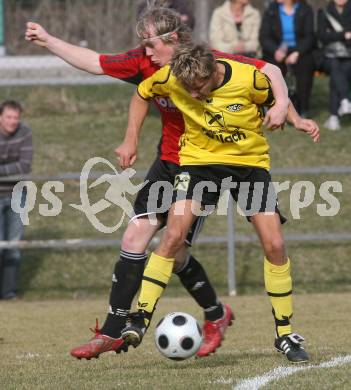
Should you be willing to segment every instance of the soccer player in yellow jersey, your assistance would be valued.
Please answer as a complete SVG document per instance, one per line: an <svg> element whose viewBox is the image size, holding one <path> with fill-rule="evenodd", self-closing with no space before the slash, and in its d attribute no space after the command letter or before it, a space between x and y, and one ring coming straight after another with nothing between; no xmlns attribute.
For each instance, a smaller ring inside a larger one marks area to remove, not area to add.
<svg viewBox="0 0 351 390"><path fill-rule="evenodd" d="M194 82L196 86L188 85L194 81L188 79L183 81L178 80L172 72L170 66L165 66L154 76L139 85L138 92L142 98L148 99L158 95L169 96L182 113L185 121L185 132L181 138L180 165L197 165L220 164L260 167L269 170L268 144L261 128L263 117L263 105L269 106L274 103L269 81L264 74L259 71L253 66L219 58L213 65L213 72L220 77L220 82L217 86L217 78L206 79L200 78ZM183 68L185 77L190 72L185 63Z"/></svg>
<svg viewBox="0 0 351 390"><path fill-rule="evenodd" d="M170 65L163 68L139 85L138 90L140 97L147 100L159 95L168 96L183 114L185 122L185 132L181 139L180 163L182 172L175 178L173 203L170 210L166 229L156 250L152 253L145 271L138 303L138 312L131 314L128 325L121 333L127 343L138 346L147 328L156 304L171 276L175 254L196 216L204 207L215 206L223 189L230 188L233 197L237 200L256 230L264 250L264 276L266 289L271 301L276 328L275 347L293 362L304 362L310 359L301 345L303 338L292 332L290 321L292 314L292 282L290 274L290 261L286 255L281 227L282 218L279 212L269 172L269 147L261 127L263 119L263 106L269 106L274 103L269 80L253 66L222 59L216 59L205 45L188 45L178 49ZM314 133L311 138L318 141L318 134ZM246 188L248 196L242 196Z"/></svg>

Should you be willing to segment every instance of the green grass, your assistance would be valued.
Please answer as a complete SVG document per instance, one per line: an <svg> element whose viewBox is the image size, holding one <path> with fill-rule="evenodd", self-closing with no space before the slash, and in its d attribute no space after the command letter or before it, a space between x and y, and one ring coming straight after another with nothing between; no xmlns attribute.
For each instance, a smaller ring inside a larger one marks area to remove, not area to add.
<svg viewBox="0 0 351 390"><path fill-rule="evenodd" d="M25 121L33 128L35 153L33 173L54 175L58 173L80 171L87 160L94 156L101 156L115 162L114 149L122 142L127 120L128 102L134 88L126 85L99 86L53 87L12 87L0 89L0 100L11 97L22 101L26 108ZM110 282L110 275L118 252L118 248L63 250L29 250L24 252L22 280L22 291L29 299L54 297L93 296L107 293ZM280 194L280 208L289 219L284 229L285 233L303 233L350 232L351 204L349 200L351 189L351 175L320 174L314 175L275 176L274 180L281 181L290 180L292 185L299 180L313 181L316 189L316 198L313 204L301 211L301 219L295 221L291 216L289 190ZM348 270L350 242L339 243L333 242L314 243L288 243L289 253L294 263L293 267L295 290L301 292L350 291L351 279ZM272 167L310 167L336 165L351 166L351 156L349 152L351 120L342 118L343 129L338 132L330 132L321 128L321 142L316 145L305 135L288 127L283 132L277 131L269 134L271 149ZM66 181L64 194L58 194L63 204L63 213L56 217L43 217L38 213L39 203L46 203L39 191L35 209L29 214L30 224L26 229L25 238L30 239L101 238L122 238L123 228L109 235L97 232L82 213L70 207L70 203L80 204L79 183L75 181ZM263 289L262 272L262 251L257 244L238 244L236 249L238 293L257 293ZM226 293L226 245L195 245L192 252L204 263L219 292ZM154 159L159 138L161 125L157 114L153 110L146 121L141 137L138 159L135 167L138 171L147 169ZM321 183L327 180L340 181L344 192L336 194L341 206L340 212L334 217L318 217L316 204L325 202L318 193ZM312 114L321 125L327 117L327 78L317 78L312 101ZM205 224L203 235L226 235L226 221L225 217L211 216ZM107 225L113 225L121 214L117 207L112 207L100 214ZM253 234L252 226L241 217L235 216L237 234ZM173 281L168 292L173 295L180 295L178 281ZM108 187L100 186L93 194L93 199L101 198ZM38 182L38 190L42 185Z"/></svg>
<svg viewBox="0 0 351 390"><path fill-rule="evenodd" d="M225 341L215 355L201 359L191 359L181 362L174 362L166 359L157 352L153 339L153 329L159 318L172 310L179 310L191 313L201 322L201 312L189 298L166 298L161 300L152 325L141 346L124 354L105 353L98 360L78 361L69 356L70 349L88 340L92 336L88 329L93 326L95 317L105 318L107 307L106 299L102 300L83 299L69 301L65 300L5 302L0 305L0 347L2 354L0 373L2 389L98 389L231 389L242 380L261 375L279 366L292 367L284 357L273 350L273 326L268 299L262 295L222 299L234 308L237 318L232 327L228 329ZM301 332L306 339L306 348L311 356L311 364L317 365L338 356L350 355L351 345L348 328L351 318L351 293L337 294L302 294L295 297L294 327L297 332ZM351 364L338 367L306 370L270 383L266 388L273 389L348 389L350 384Z"/></svg>

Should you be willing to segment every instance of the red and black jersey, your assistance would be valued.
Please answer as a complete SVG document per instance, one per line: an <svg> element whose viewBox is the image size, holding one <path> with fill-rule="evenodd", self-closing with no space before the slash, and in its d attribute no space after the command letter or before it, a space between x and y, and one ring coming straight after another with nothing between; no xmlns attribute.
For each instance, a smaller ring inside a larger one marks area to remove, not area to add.
<svg viewBox="0 0 351 390"><path fill-rule="evenodd" d="M159 67L155 65L145 53L144 49L140 47L120 54L112 55L100 55L100 64L105 74L137 85L143 80L149 77L157 71ZM162 136L159 145L159 151L161 160L169 161L179 165L179 139L184 131L184 125L183 116L168 97L158 97L153 100L161 114L162 126ZM233 55L213 50L216 57L232 59L233 60L250 64L256 66L259 70L267 63L257 59L245 57L240 55Z"/></svg>

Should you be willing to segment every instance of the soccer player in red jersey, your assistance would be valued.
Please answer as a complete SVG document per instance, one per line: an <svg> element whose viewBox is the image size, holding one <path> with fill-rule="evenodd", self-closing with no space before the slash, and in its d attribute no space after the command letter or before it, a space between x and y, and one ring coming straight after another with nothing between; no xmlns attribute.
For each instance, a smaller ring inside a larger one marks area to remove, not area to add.
<svg viewBox="0 0 351 390"><path fill-rule="evenodd" d="M126 349L120 336L130 309L131 303L140 285L146 259L146 250L150 241L155 234L166 222L167 213L157 215L157 225L152 225L147 217L151 212L147 208L148 191L153 183L163 180L173 183L174 178L178 171L178 141L184 130L183 117L169 99L158 97L153 100L161 113L162 125L162 135L158 149L158 154L146 177L149 182L138 194L134 207L138 223L132 220L123 235L119 260L115 263L110 296L110 309L102 329L96 328L96 336L87 343L72 350L71 354L78 358L87 358L98 357L101 353L113 350L119 352ZM156 9L148 11L149 18L142 17L141 22L154 26L155 38L144 42L144 46L116 55L103 55L91 50L72 45L48 34L40 25L31 22L27 24L26 39L46 48L51 52L75 67L93 74L106 74L137 85L150 76L162 66L169 62L177 44L191 39L189 31L181 22L178 13L165 9ZM219 348L225 330L231 322L233 316L229 306L221 304L202 266L188 251L204 221L199 217L190 231L186 241L176 257L175 272L184 286L204 310L205 316L205 341L197 356L205 356ZM284 123L288 105L286 85L277 67L258 60L219 53L220 57L227 57L252 64L270 77L277 105L268 111L266 118L267 125L272 128L277 128ZM130 138L127 133L125 141L116 151L123 168L136 160L136 139L135 134Z"/></svg>

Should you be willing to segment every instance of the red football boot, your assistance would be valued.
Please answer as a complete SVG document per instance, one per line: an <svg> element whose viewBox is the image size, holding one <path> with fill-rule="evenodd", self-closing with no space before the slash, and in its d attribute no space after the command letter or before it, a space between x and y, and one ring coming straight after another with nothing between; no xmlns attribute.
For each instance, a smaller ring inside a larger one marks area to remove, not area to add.
<svg viewBox="0 0 351 390"><path fill-rule="evenodd" d="M96 320L96 324L95 329L90 329L95 335L91 340L84 344L71 350L70 353L73 357L80 359L85 359L89 360L92 358L98 358L100 354L105 352L112 351L119 353L122 351L127 352L129 347L123 342L125 341L121 338L113 338L106 335L101 334L98 325L98 320Z"/></svg>
<svg viewBox="0 0 351 390"><path fill-rule="evenodd" d="M203 327L203 334L204 340L201 346L196 355L198 357L204 357L210 354L215 352L221 345L221 343L224 338L224 334L228 326L231 326L234 319L234 315L228 304L223 305L224 311L223 317L215 321L206 320Z"/></svg>

